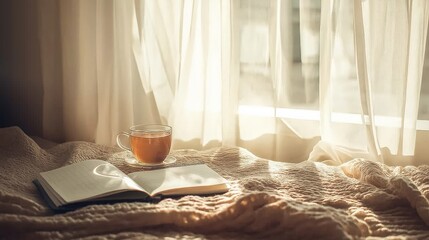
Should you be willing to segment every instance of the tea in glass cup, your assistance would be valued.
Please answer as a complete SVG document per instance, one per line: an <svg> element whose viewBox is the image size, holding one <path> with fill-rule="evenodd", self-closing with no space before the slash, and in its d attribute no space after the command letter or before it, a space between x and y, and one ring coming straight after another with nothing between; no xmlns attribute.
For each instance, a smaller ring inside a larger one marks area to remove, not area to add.
<svg viewBox="0 0 429 240"><path fill-rule="evenodd" d="M157 164L161 163L165 160L168 155L170 151L172 139L172 129L170 126L157 124L153 124L151 125L136 125L131 127L128 132L122 132L118 134L116 139L118 146L125 150L130 151L138 162L146 164ZM121 142L121 136L124 136L128 138L128 147Z"/></svg>

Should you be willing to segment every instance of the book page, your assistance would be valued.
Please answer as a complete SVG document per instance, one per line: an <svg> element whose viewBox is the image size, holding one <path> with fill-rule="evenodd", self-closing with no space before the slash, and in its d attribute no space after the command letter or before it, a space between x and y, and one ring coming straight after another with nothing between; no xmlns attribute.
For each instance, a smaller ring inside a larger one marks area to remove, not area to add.
<svg viewBox="0 0 429 240"><path fill-rule="evenodd" d="M136 172L129 174L130 178L133 180L148 192L152 196L159 194L171 195L194 194L205 194L221 192L225 192L227 189L226 180L213 170L204 164L200 164L196 165L193 165L160 169L147 171Z"/></svg>
<svg viewBox="0 0 429 240"><path fill-rule="evenodd" d="M125 174L118 169L113 165L107 162L100 160L88 160L49 171L40 173L41 177L50 185L55 192L62 197L63 202L70 203L82 200L91 199L97 197L105 196L111 193L116 193L127 190L135 190L144 191Z"/></svg>

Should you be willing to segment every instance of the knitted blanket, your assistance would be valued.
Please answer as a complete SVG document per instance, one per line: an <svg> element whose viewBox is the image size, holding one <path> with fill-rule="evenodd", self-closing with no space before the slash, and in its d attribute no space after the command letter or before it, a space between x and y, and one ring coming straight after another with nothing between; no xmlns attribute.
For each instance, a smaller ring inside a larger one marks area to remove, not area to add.
<svg viewBox="0 0 429 240"><path fill-rule="evenodd" d="M259 158L242 148L230 147L217 148L204 151L186 150L176 150L171 153L177 158L176 164L205 163L230 181L231 189L228 193L209 196L197 196L191 195L173 199L167 198L157 203L133 202L97 205L92 205L62 214L54 214L41 198L32 182L37 173L87 159L105 159L126 172L137 171L123 162L126 153L117 148L104 146L86 142L69 142L61 144L48 144L40 139L30 138L17 127L0 129L0 239L69 239L73 238L90 239L157 239L161 238L198 239L309 239L414 238L429 239L429 166L391 167L362 159L355 159L339 166L329 166L324 163L307 161L297 164L277 162Z"/></svg>

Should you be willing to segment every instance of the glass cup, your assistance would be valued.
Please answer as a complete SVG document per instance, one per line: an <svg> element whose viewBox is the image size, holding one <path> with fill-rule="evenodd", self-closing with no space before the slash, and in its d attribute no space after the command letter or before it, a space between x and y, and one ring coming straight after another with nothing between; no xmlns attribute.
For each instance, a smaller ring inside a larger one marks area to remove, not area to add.
<svg viewBox="0 0 429 240"><path fill-rule="evenodd" d="M172 127L165 125L155 124L150 125L137 125L130 127L129 132L122 132L117 135L116 140L119 147L123 149L131 152L136 160L141 163L148 164L157 164L161 163L165 160L168 155L170 151L172 139ZM128 144L131 147L125 146L121 140L124 137L128 138Z"/></svg>

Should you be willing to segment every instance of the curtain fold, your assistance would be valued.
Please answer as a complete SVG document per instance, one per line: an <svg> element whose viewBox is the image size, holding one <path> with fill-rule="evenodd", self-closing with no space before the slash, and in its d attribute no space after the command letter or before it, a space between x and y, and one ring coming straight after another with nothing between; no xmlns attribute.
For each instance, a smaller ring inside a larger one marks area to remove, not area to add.
<svg viewBox="0 0 429 240"><path fill-rule="evenodd" d="M40 57L43 82L43 117L42 121L43 125L43 137L55 141L64 141L64 136L63 113L59 114L62 110L63 102L62 97L63 93L62 70L62 47L60 35L59 6L59 2L55 0L42 0L38 2L38 22L40 45Z"/></svg>

